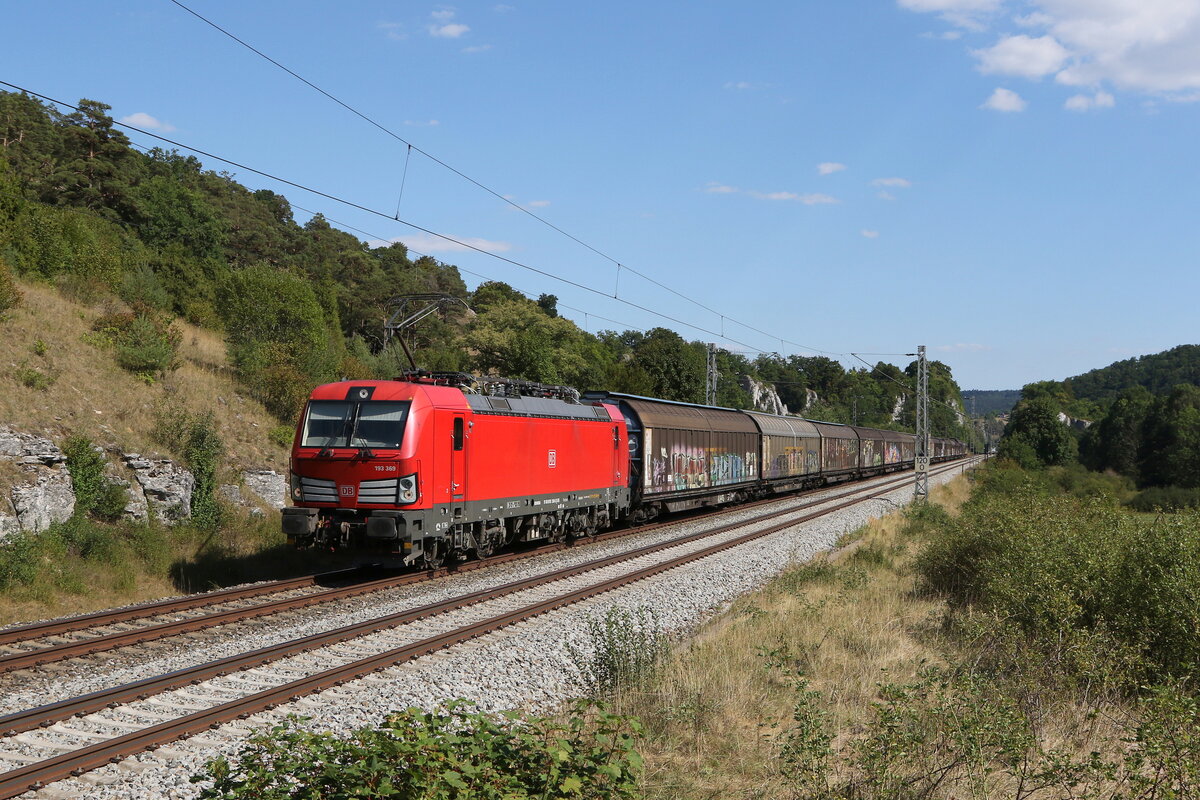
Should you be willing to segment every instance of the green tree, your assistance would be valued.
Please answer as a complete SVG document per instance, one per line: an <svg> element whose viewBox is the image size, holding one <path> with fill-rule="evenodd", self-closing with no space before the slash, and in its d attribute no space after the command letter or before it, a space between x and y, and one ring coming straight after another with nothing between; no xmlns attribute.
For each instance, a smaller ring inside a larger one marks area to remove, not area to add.
<svg viewBox="0 0 1200 800"><path fill-rule="evenodd" d="M635 364L650 378L653 396L669 400L697 403L703 402L705 390L706 356L703 346L697 342L687 342L675 332L664 328L654 328L646 333L633 348Z"/></svg>
<svg viewBox="0 0 1200 800"><path fill-rule="evenodd" d="M1052 399L1043 395L1028 401L1022 400L1014 410L1005 431L999 449L999 456L1013 458L1019 462L1028 460L1030 450L1041 466L1064 465L1076 460L1078 450L1077 443L1069 428L1059 420L1058 407Z"/></svg>
<svg viewBox="0 0 1200 800"><path fill-rule="evenodd" d="M310 283L297 276L264 266L254 266L233 274L224 286L221 310L228 337L230 356L240 376L255 396L280 418L290 419L298 412L304 397L313 385L333 380L342 355L342 341L331 339L325 314Z"/></svg>

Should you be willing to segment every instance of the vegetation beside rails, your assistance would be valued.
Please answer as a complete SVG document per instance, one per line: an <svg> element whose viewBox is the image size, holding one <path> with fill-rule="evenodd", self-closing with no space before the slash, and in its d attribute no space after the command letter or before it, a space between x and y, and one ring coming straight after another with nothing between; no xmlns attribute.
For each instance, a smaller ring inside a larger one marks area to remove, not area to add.
<svg viewBox="0 0 1200 800"><path fill-rule="evenodd" d="M794 567L756 593L743 597L684 645L668 648L649 609L615 609L589 626L593 647L572 654L587 690L613 710L589 711L577 704L554 723L539 717L478 715L455 703L431 713L410 710L346 740L284 728L258 738L232 760L209 764L207 797L596 797L892 800L896 798L1162 800L1200 797L1200 716L1195 681L1200 643L1200 514L1150 515L1129 512L1111 492L1113 479L1066 469L1030 473L1003 462L935 490L931 503L870 523L830 557ZM562 768L553 780L533 778L548 763ZM589 772L596 782L570 780Z"/></svg>
<svg viewBox="0 0 1200 800"><path fill-rule="evenodd" d="M841 556L793 568L759 592L744 598L656 669L652 678L613 693L614 709L640 718L646 730L644 794L649 798L1142 798L1200 797L1200 731L1194 678L1200 645L1200 520L1195 513L1158 517L1131 513L1106 491L1104 475L1083 479L1071 471L1032 474L1003 465L979 473L971 499L967 478L936 491L933 504L872 523Z"/></svg>
<svg viewBox="0 0 1200 800"><path fill-rule="evenodd" d="M634 746L639 730L636 722L585 702L573 705L560 721L521 713L481 713L470 704L457 700L430 712L412 708L392 714L382 726L362 728L345 738L303 729L296 718L254 737L240 752L236 760L216 759L192 782L207 783L200 797L212 800L338 800L357 798L412 800L515 800L522 797L550 800L616 800L639 797L637 779L642 762Z"/></svg>

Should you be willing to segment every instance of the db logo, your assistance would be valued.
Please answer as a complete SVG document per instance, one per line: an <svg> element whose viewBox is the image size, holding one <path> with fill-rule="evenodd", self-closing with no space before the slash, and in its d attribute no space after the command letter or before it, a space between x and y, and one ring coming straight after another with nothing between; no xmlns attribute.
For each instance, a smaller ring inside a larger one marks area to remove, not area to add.
<svg viewBox="0 0 1200 800"><path fill-rule="evenodd" d="M356 493L356 487L352 485L343 485L339 487L341 497L354 497Z"/></svg>
<svg viewBox="0 0 1200 800"><path fill-rule="evenodd" d="M548 468L556 468L556 450L548 450Z"/></svg>

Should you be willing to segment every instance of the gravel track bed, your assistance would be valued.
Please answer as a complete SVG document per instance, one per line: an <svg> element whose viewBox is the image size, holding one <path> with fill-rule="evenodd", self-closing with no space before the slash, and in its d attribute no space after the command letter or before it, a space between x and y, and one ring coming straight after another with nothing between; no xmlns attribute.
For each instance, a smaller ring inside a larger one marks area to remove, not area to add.
<svg viewBox="0 0 1200 800"><path fill-rule="evenodd" d="M714 521L697 519L678 523L659 530L534 557L439 579L215 628L53 665L51 670L36 668L0 676L0 716L82 695L296 639L530 577L537 574L576 565L690 534L711 526ZM781 498L780 504L826 500L845 493L849 489L845 484L798 498ZM730 523L751 519L777 506L773 505L733 511L721 519ZM774 520L756 525L760 528L780 520Z"/></svg>
<svg viewBox="0 0 1200 800"><path fill-rule="evenodd" d="M579 691L568 645L587 652L587 620L614 607L652 607L664 631L678 636L692 629L740 595L763 584L793 561L803 561L833 546L839 537L911 500L911 482L882 497L800 525L638 583L398 667L394 667L150 753L140 754L23 797L193 798L200 790L187 781L212 756L235 753L247 732L273 724L287 714L310 715L312 728L342 732L381 721L388 711L412 705L431 707L444 698L466 697L485 709L520 708L548 710ZM472 619L480 619L563 591L563 581L366 637L161 696L5 740L13 766L61 742L79 742L68 731L121 734L118 725L160 716L180 707L204 707L252 688L260 688L420 638ZM383 599L373 596L350 611L344 605L269 634L271 641L282 641L453 596L690 533L712 522L695 520L639 537L579 548L400 590ZM228 653L206 640L199 658L184 645L178 653L138 665L99 669L90 681L82 676L47 681L33 692L34 703L5 700L17 709L51 701L48 690L63 698L266 645L266 638L249 642L243 630ZM569 579L572 585L592 584L609 572L628 572L633 565L624 564ZM671 549L670 554L640 557L637 562L654 563L714 542L710 540ZM749 519L765 511L763 507L730 513L729 521ZM944 483L960 473L958 469L929 479L932 486ZM805 498L845 492L844 486Z"/></svg>

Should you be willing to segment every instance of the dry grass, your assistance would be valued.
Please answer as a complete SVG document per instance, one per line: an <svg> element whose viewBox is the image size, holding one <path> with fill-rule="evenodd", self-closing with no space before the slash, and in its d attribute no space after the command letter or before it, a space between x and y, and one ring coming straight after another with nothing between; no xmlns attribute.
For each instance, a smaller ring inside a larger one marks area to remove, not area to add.
<svg viewBox="0 0 1200 800"><path fill-rule="evenodd" d="M0 394L0 422L20 431L48 435L59 440L71 434L82 433L101 445L132 451L166 455L151 437L157 410L165 406L181 407L193 413L212 412L227 448L231 468L285 468L287 461L286 450L268 440L268 432L279 423L258 403L240 395L226 360L222 335L181 322L175 323L182 334L180 367L152 386L116 365L111 351L96 343L91 328L96 318L116 305L113 299L87 308L64 298L54 288L37 284L22 284L23 303L0 319L0 378L5 388ZM35 371L53 381L44 389L28 387L21 379Z"/></svg>
<svg viewBox="0 0 1200 800"><path fill-rule="evenodd" d="M793 568L761 590L743 598L673 655L656 686L644 693L629 693L618 699L620 710L642 717L651 733L646 745L648 798L767 798L787 796L776 770L773 735L789 725L795 693L766 668L765 652L788 653L792 668L802 672L829 701L837 729L852 730L868 713L880 681L901 681L914 676L921 667L941 662L942 657L923 634L938 623L943 606L913 595L913 578L907 570L890 568L908 560L910 547L900 534L904 518L896 514L873 520L844 543L842 548L811 564ZM971 493L968 481L961 478L934 491L932 501L956 510Z"/></svg>

